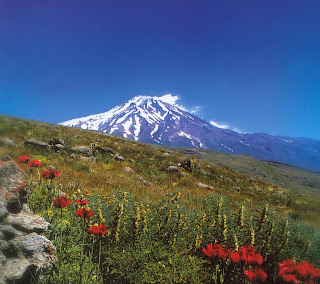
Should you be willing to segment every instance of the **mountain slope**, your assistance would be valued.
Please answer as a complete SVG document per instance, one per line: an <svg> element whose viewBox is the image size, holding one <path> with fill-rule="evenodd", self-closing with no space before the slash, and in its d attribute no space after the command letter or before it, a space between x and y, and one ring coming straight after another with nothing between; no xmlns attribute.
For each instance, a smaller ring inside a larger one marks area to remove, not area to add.
<svg viewBox="0 0 320 284"><path fill-rule="evenodd" d="M214 126L180 108L175 105L171 105L160 97L137 96L125 103L112 109L108 112L70 120L62 123L62 125L103 132L143 142L171 146L198 148L216 150L231 154L246 154L258 159L275 161L309 169L311 170L320 171L320 141L311 139L282 137L258 133L254 134L244 134L226 129L222 129Z"/></svg>

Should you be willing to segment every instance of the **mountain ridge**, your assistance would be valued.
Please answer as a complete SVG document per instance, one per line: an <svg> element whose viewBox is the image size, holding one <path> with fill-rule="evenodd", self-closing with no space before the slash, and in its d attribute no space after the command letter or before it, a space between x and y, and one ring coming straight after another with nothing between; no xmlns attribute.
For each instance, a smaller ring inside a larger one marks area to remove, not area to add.
<svg viewBox="0 0 320 284"><path fill-rule="evenodd" d="M294 138L283 136L274 136L263 133L241 133L227 129L219 128L188 112L177 105L173 105L169 103L166 96L161 97L137 96L132 99L106 112L70 120L60 123L61 125L75 127L90 130L94 130L108 134L120 136L142 142L162 145L215 150L231 154L245 154L261 160L270 160L304 168L316 171L320 171L320 140L298 137L300 138Z"/></svg>

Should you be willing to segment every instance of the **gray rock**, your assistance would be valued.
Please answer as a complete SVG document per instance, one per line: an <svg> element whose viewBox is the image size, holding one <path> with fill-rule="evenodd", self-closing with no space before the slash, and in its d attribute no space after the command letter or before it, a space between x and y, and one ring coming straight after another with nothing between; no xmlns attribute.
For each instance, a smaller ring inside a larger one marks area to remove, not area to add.
<svg viewBox="0 0 320 284"><path fill-rule="evenodd" d="M82 154L87 156L91 156L93 153L92 149L88 148L90 147L84 146L74 146L76 147L72 147L71 149L73 152Z"/></svg>
<svg viewBox="0 0 320 284"><path fill-rule="evenodd" d="M87 162L94 162L92 163L96 162L96 158L92 156L88 157L84 157L82 156L81 155L80 160Z"/></svg>
<svg viewBox="0 0 320 284"><path fill-rule="evenodd" d="M241 191L241 188L239 187L233 187L233 189L239 192Z"/></svg>
<svg viewBox="0 0 320 284"><path fill-rule="evenodd" d="M0 146L5 147L7 147L12 148L17 147L16 143L10 139L8 138L4 138L0 139Z"/></svg>
<svg viewBox="0 0 320 284"><path fill-rule="evenodd" d="M198 187L201 188L206 189L213 190L215 189L211 186L206 184L201 183L198 183Z"/></svg>
<svg viewBox="0 0 320 284"><path fill-rule="evenodd" d="M170 166L165 170L172 173L175 172L177 172L175 173L179 172L179 171L178 167L174 166Z"/></svg>
<svg viewBox="0 0 320 284"><path fill-rule="evenodd" d="M50 241L44 237L37 234L36 232L42 232L47 229L49 224L41 217L33 214L25 202L28 195L29 189L25 184L24 174L10 158L7 157L0 159L0 283L32 283L32 280L37 280L40 270L43 274L50 273L54 262L57 258L56 250Z"/></svg>
<svg viewBox="0 0 320 284"><path fill-rule="evenodd" d="M13 214L9 213L9 214L4 220L4 224L7 224L15 228L24 232L29 232L27 233L33 232L42 233L48 229L49 223L45 221L43 217L26 212L21 212L23 213Z"/></svg>
<svg viewBox="0 0 320 284"><path fill-rule="evenodd" d="M76 155L75 154L71 154L69 157L69 159L75 160L76 159Z"/></svg>
<svg viewBox="0 0 320 284"><path fill-rule="evenodd" d="M56 170L56 167L52 165L49 165L48 168L50 170Z"/></svg>
<svg viewBox="0 0 320 284"><path fill-rule="evenodd" d="M5 218L9 213L6 207L7 206L0 206L0 223L1 221L1 220Z"/></svg>
<svg viewBox="0 0 320 284"><path fill-rule="evenodd" d="M126 167L122 170L124 170L124 172L129 173L134 173L134 170L130 167Z"/></svg>
<svg viewBox="0 0 320 284"><path fill-rule="evenodd" d="M123 162L125 160L124 157L118 154L114 155L114 158L115 160Z"/></svg>
<svg viewBox="0 0 320 284"><path fill-rule="evenodd" d="M24 142L26 143L23 143L27 146L29 146L41 148L45 149L48 148L49 145L46 143L42 141L34 139L30 139Z"/></svg>
<svg viewBox="0 0 320 284"><path fill-rule="evenodd" d="M61 144L59 145L65 146L67 143L61 138L53 138L55 139L51 139L49 142L50 145L56 145Z"/></svg>
<svg viewBox="0 0 320 284"><path fill-rule="evenodd" d="M65 147L65 146L61 144L54 144L56 145L52 145L54 146L52 147L54 151L60 151L66 148Z"/></svg>
<svg viewBox="0 0 320 284"><path fill-rule="evenodd" d="M25 235L26 234L22 232L17 230L11 226L9 225L0 225L0 230L4 236L6 240L10 240L16 237Z"/></svg>
<svg viewBox="0 0 320 284"><path fill-rule="evenodd" d="M110 154L114 154L114 150L112 148L106 147L97 146L96 145L95 150L101 153L102 154L106 154L106 153Z"/></svg>

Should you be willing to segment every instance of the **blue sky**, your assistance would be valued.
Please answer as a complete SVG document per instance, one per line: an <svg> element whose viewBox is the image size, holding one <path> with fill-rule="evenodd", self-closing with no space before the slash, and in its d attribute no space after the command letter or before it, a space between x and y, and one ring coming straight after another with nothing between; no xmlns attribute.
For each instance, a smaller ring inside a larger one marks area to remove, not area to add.
<svg viewBox="0 0 320 284"><path fill-rule="evenodd" d="M93 1L83 0L54 1L32 0L0 1L0 113L54 123L105 111L138 95L161 96L168 93L181 97L178 103L190 108L200 106L199 116L208 121L213 121L247 132L261 132L277 135L320 139L320 0L255 0L227 1L155 0L118 1L100 0Z"/></svg>

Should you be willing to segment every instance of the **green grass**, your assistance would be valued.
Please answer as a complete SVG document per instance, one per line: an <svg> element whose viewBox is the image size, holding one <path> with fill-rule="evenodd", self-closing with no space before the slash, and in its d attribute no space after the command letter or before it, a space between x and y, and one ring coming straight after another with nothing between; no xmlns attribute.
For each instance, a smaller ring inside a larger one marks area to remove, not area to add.
<svg viewBox="0 0 320 284"><path fill-rule="evenodd" d="M218 242L234 250L237 245L241 246L253 243L266 260L263 267L273 281L278 281L276 273L278 262L290 258L300 261L305 259L320 266L319 200L309 189L297 190L298 185L305 183L307 189L311 186L307 183L310 173L312 185L317 189L317 174L279 165L272 165L244 156L232 156L210 151L187 151L193 165L200 164L201 168L193 167L192 171L180 170L183 175L166 171L168 166L176 164L187 156L181 153L185 149L170 149L170 155L163 155L169 148L150 145L99 133L10 117L0 116L0 136L10 138L17 144L17 148L0 148L0 155L9 154L15 159L22 154L30 154L32 159L38 159L42 161L41 171L52 165L61 173L53 182L49 191L45 181L39 180L37 175L32 176L35 183L31 183L32 193L29 199L29 204L33 211L45 217L52 225L46 236L57 246L59 258L56 271L44 280L51 283L208 283L213 281L215 265L219 264L226 272L236 274L235 283L242 283L243 275L230 264L230 259L227 264L205 258L201 249L209 243ZM76 209L75 201L60 217L60 211L53 207L52 202L60 189L70 198L79 198L78 188L96 213L87 224L74 214ZM96 163L70 159L71 147L79 145L89 145L94 142L98 145L111 148L125 158L124 162L115 161L110 155L95 154ZM66 150L60 154L53 151L26 147L23 143L29 138L39 139L45 142L59 136L67 142ZM88 226L105 221L109 229L108 235L100 239L103 245L100 252L100 240L88 234ZM239 226L239 209L242 205L244 209L243 225ZM212 186L214 190L201 189L196 185L200 182ZM271 206L266 215L262 212L267 204ZM135 172L126 173L124 167L131 167ZM138 175L150 183L142 182ZM296 187L290 187L290 181ZM277 195L276 191L285 191ZM286 177L288 183L283 184ZM242 188L239 192L235 187ZM252 168L256 169L252 175Z"/></svg>

